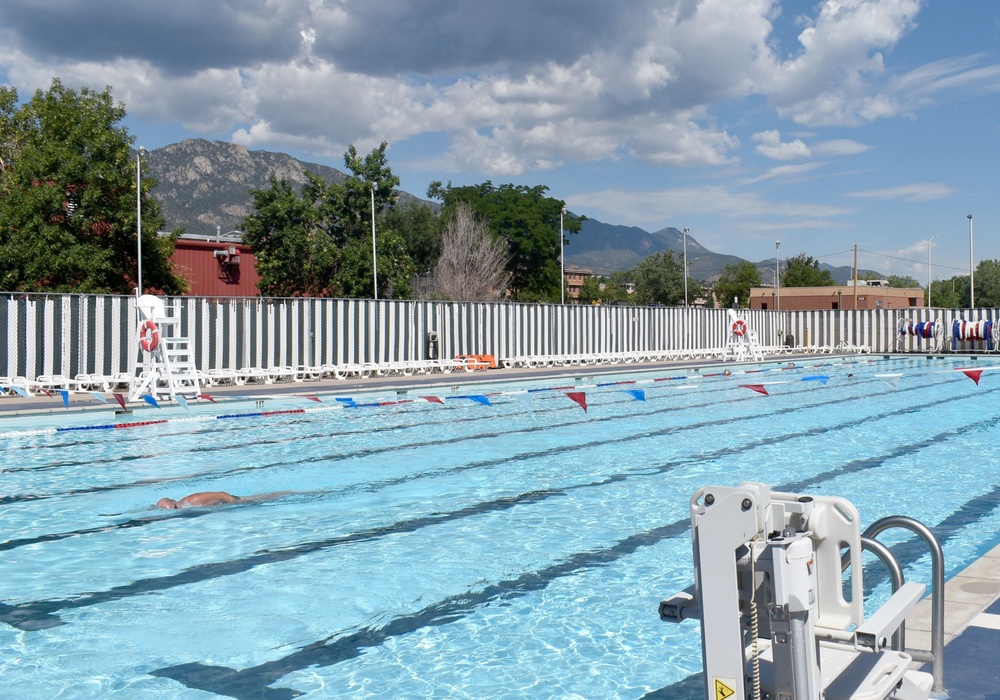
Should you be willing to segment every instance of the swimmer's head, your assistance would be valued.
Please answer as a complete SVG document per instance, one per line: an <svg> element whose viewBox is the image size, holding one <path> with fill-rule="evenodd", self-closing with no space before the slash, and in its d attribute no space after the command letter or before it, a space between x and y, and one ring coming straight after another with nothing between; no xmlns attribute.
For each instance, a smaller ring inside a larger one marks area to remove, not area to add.
<svg viewBox="0 0 1000 700"><path fill-rule="evenodd" d="M159 500L156 504L156 508L171 509L178 509L179 507L178 503L173 499L164 497Z"/></svg>

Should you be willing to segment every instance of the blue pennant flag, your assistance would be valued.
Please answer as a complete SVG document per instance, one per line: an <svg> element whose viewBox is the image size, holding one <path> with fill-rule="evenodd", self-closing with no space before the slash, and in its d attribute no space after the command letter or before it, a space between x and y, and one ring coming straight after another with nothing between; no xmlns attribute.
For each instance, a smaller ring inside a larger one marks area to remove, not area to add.
<svg viewBox="0 0 1000 700"><path fill-rule="evenodd" d="M802 381L818 381L822 384L825 385L829 379L829 377L824 375L815 375L813 376L802 377Z"/></svg>
<svg viewBox="0 0 1000 700"><path fill-rule="evenodd" d="M65 408L69 409L69 391L65 389L59 389L58 391L62 398Z"/></svg>
<svg viewBox="0 0 1000 700"><path fill-rule="evenodd" d="M487 396L483 395L471 395L467 397L473 401L474 401L483 405L490 406L492 405Z"/></svg>
<svg viewBox="0 0 1000 700"><path fill-rule="evenodd" d="M342 403L346 407L353 408L357 408L357 404L353 398L343 398L337 397L336 400Z"/></svg>
<svg viewBox="0 0 1000 700"><path fill-rule="evenodd" d="M639 401L645 401L645 394L644 390L638 389L626 389L624 392L632 396Z"/></svg>
<svg viewBox="0 0 1000 700"><path fill-rule="evenodd" d="M189 410L187 401L184 396L177 395L176 398L179 405L183 407L185 410Z"/></svg>
<svg viewBox="0 0 1000 700"><path fill-rule="evenodd" d="M159 405L154 396L150 394L142 395L142 397L146 402L154 407L159 408Z"/></svg>
<svg viewBox="0 0 1000 700"><path fill-rule="evenodd" d="M97 400L102 403L107 404L108 402L107 398L100 392L96 391L89 391L88 393L94 397Z"/></svg>

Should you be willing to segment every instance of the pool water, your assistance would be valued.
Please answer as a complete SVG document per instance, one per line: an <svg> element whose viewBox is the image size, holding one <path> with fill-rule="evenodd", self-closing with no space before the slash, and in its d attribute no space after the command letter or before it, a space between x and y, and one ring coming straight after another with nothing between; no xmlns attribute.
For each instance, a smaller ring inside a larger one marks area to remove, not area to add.
<svg viewBox="0 0 1000 700"><path fill-rule="evenodd" d="M1000 541L1000 468L989 456L1000 435L1000 376L987 361L920 358L762 365L759 372L653 372L474 387L444 387L389 394L273 399L266 405L199 407L194 412L148 410L130 420L166 419L130 429L54 431L59 417L4 435L0 599L0 697L37 698L341 698L702 698L698 623L662 624L657 603L692 582L688 502L702 485L762 481L777 490L846 497L859 508L864 525L891 513L912 516L932 527L943 543L949 577ZM281 498L208 509L150 510L159 498L217 489L243 495L294 490ZM887 536L911 580L929 582L929 557L903 535ZM978 384L959 367L984 368ZM887 594L871 580L874 598Z"/></svg>

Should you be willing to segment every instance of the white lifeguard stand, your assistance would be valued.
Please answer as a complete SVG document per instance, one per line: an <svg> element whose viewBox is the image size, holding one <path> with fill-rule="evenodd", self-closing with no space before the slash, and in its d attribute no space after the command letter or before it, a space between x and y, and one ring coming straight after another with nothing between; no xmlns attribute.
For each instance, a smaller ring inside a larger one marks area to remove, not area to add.
<svg viewBox="0 0 1000 700"><path fill-rule="evenodd" d="M729 326L729 336L723 360L727 360L731 352L736 361L763 360L763 353L759 340L757 332L749 328L747 322L732 309L728 309L727 314Z"/></svg>
<svg viewBox="0 0 1000 700"><path fill-rule="evenodd" d="M167 305L158 297L151 295L138 296L136 304L140 323L138 328L141 359L136 361L136 370L132 374L129 393L131 402L140 400L143 395L152 395L156 400L168 398L175 400L178 395L195 399L201 392L200 385L189 338L180 336L181 308L179 304Z"/></svg>

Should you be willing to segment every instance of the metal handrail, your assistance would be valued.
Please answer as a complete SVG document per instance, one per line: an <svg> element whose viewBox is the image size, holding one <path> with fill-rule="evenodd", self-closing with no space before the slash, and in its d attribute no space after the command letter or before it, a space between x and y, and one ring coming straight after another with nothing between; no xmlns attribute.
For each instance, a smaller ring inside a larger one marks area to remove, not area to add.
<svg viewBox="0 0 1000 700"><path fill-rule="evenodd" d="M892 585L891 589L893 593L900 589L905 581L903 571L898 561L887 546L872 537L861 536L862 548L872 552L885 564L889 571L892 579ZM898 651L905 651L905 620L892 636L891 649ZM849 562L849 557L845 557L843 563L845 569Z"/></svg>
<svg viewBox="0 0 1000 700"><path fill-rule="evenodd" d="M862 542L866 538L873 540L881 533L888 529L897 527L907 529L920 536L928 545L932 558L932 607L931 630L931 651L930 658L933 680L932 692L944 694L944 555L940 544L929 528L911 517L895 515L882 518L872 523L862 534Z"/></svg>

